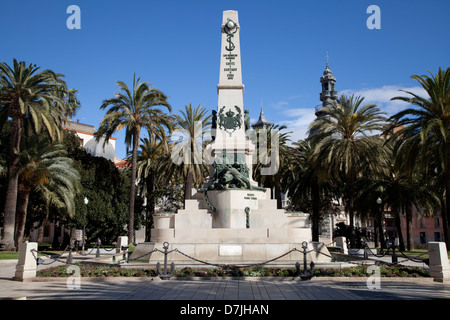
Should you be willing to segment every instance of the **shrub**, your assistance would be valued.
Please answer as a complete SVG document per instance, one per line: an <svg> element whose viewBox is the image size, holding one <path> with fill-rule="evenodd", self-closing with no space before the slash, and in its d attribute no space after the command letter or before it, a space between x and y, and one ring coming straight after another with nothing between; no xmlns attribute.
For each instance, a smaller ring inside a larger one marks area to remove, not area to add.
<svg viewBox="0 0 450 320"><path fill-rule="evenodd" d="M250 277L277 276L281 277L292 276L297 276L297 270L294 268L278 268L256 267L240 268L233 266L225 266L227 267L208 268L194 269L190 267L185 267L174 271L174 276L181 277L190 277L194 276L201 277L222 277L226 276L237 277L245 276ZM85 277L154 277L158 275L156 269L127 269L116 266L102 266L80 265L80 276ZM319 277L367 277L371 275L367 273L368 266L356 266L340 269L326 268L314 269L314 276ZM380 277L429 277L429 271L420 268L401 266L396 265L392 266L380 265ZM61 265L63 266L52 267L42 270L37 271L37 276L44 277L68 277L72 275L66 272L68 265Z"/></svg>

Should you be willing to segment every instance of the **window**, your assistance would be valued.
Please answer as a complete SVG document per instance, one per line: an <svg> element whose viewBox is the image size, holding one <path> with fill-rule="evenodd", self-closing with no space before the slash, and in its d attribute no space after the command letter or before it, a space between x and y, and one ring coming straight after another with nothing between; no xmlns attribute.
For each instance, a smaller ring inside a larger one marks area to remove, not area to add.
<svg viewBox="0 0 450 320"><path fill-rule="evenodd" d="M420 228L425 228L426 227L425 224L425 219L422 217L420 220Z"/></svg>
<svg viewBox="0 0 450 320"><path fill-rule="evenodd" d="M435 220L435 228L440 228L440 221L439 217L436 217Z"/></svg>
<svg viewBox="0 0 450 320"><path fill-rule="evenodd" d="M44 237L49 237L50 235L50 227L49 225L45 225L44 228Z"/></svg>
<svg viewBox="0 0 450 320"><path fill-rule="evenodd" d="M426 233L424 232L420 232L420 242L421 244L425 244L426 242Z"/></svg>
<svg viewBox="0 0 450 320"><path fill-rule="evenodd" d="M441 236L440 232L434 232L434 241L438 241L437 242L441 241Z"/></svg>

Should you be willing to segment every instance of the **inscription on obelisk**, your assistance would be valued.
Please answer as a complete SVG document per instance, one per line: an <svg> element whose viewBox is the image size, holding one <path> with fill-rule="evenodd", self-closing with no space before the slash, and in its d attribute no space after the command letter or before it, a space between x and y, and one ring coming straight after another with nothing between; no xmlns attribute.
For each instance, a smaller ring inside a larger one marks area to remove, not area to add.
<svg viewBox="0 0 450 320"><path fill-rule="evenodd" d="M218 101L217 116L217 127L216 142L223 145L224 149L235 149L245 141L244 107L243 106L243 93L244 87L242 83L242 79L240 49L240 40L239 38L240 28L237 11L224 11L221 29L222 34L220 72L219 83L217 87L219 97Z"/></svg>

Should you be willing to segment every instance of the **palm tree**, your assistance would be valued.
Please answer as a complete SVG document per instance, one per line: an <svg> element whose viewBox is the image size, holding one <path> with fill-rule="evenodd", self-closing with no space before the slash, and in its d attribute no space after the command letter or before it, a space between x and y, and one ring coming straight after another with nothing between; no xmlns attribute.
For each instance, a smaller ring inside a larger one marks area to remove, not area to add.
<svg viewBox="0 0 450 320"><path fill-rule="evenodd" d="M322 176L325 172L313 162L312 156L314 149L310 139L293 142L293 147L287 159L288 167L283 173L283 178L285 189L289 196L291 202L290 206L296 210L300 210L304 212L311 212L310 219L312 223L312 241L319 242L319 230L322 214L328 212L333 209L333 200L336 196L337 192L333 186L332 181Z"/></svg>
<svg viewBox="0 0 450 320"><path fill-rule="evenodd" d="M14 229L17 200L18 178L18 170L21 139L24 131L24 124L29 123L31 128L36 132L40 132L43 127L53 139L60 138L60 120L66 118L64 114L64 103L57 97L57 93L66 90L65 82L61 79L61 75L49 70L38 72L39 68L31 64L27 67L24 61L18 62L14 58L12 67L2 61L0 65L0 92L1 122L0 127L3 127L4 122L11 118L11 133L8 169L8 183L4 211L4 235L3 242L6 250L15 250L14 239Z"/></svg>
<svg viewBox="0 0 450 320"><path fill-rule="evenodd" d="M136 184L137 158L141 132L142 129L146 129L150 135L158 136L162 141L167 142L166 130L172 128L170 118L159 107L164 107L171 111L171 107L167 101L167 97L158 89L150 88L150 83L146 82L142 82L134 76L132 90L122 81L116 82L121 91L115 94L114 98L104 100L100 109L108 109L99 126L96 138L98 142L104 136L105 145L114 132L126 128L125 139L127 153L131 147L132 153L131 176L131 181L129 207L129 214L128 235L129 243L134 243L134 211Z"/></svg>
<svg viewBox="0 0 450 320"><path fill-rule="evenodd" d="M388 208L391 214L394 218L400 243L400 250L405 250L401 225L401 215L406 215L407 246L408 250L412 250L414 246L412 235L412 224L411 215L413 206L425 209L425 211L430 212L439 205L439 200L436 196L431 187L428 179L424 179L424 174L421 178L419 174L409 175L402 171L402 166L401 159L395 159L389 144L386 144L390 157L381 162L384 169L375 174L368 171L367 170L359 182L359 191L357 197L357 202L361 212L372 212L378 228L379 236L380 240L384 238L381 226L383 208ZM382 205L377 203L377 197L382 201ZM382 247L385 248L384 242L381 242Z"/></svg>
<svg viewBox="0 0 450 320"><path fill-rule="evenodd" d="M73 160L67 157L67 153L63 145L53 144L46 136L40 135L36 135L23 140L23 151L20 156L19 182L16 219L16 243L17 247L22 241L24 232L29 197L31 192L36 192L40 194L48 205L64 209L69 216L73 215L75 211L74 199L76 194L80 189L80 177L78 172L73 166Z"/></svg>
<svg viewBox="0 0 450 320"><path fill-rule="evenodd" d="M254 180L264 187L274 189L274 196L277 201L277 208L282 209L282 198L283 172L286 170L290 153L292 149L288 145L290 141L289 135L291 132L280 132L287 128L283 124L282 126L273 124L266 128L257 129L258 138L257 143L258 157L253 172ZM266 148L260 145L260 139L264 139L267 138ZM264 169L273 174L263 174Z"/></svg>
<svg viewBox="0 0 450 320"><path fill-rule="evenodd" d="M433 162L437 165L434 169L437 171L442 172L445 195L445 206L441 207L445 240L447 246L450 246L449 221L450 215L450 168L450 67L445 70L439 68L438 73L434 75L430 72L430 76L424 75L420 76L416 75L411 76L412 79L417 80L429 97L422 97L412 92L404 91L410 97L395 97L391 100L400 100L405 101L413 105L413 106L397 113L390 118L394 123L394 127L399 129L395 134L394 138L399 138L395 147L396 152L409 155L404 157L410 171L413 171L417 165L428 165Z"/></svg>
<svg viewBox="0 0 450 320"><path fill-rule="evenodd" d="M364 98L342 95L328 107L321 109L325 112L323 117L319 117L310 125L310 132L314 132L311 138L315 148L313 155L313 162L317 165L327 169L327 176L336 178L343 177L345 186L344 201L350 220L350 228L354 227L354 189L355 181L363 168L368 166L374 171L378 171L377 166L385 156L382 140L374 132L383 130L386 119L380 109L373 104L362 105Z"/></svg>
<svg viewBox="0 0 450 320"><path fill-rule="evenodd" d="M140 195L147 198L146 211L146 219L145 223L146 229L146 242L150 242L150 231L153 213L155 215L156 195L156 186L162 183L167 184L175 169L170 156L171 145L167 146L164 142L155 138L146 138L141 139L141 145L138 154L138 163L137 178L140 182Z"/></svg>
<svg viewBox="0 0 450 320"><path fill-rule="evenodd" d="M201 183L205 177L205 173L208 169L206 161L203 158L203 151L206 145L204 137L209 131L211 125L212 115L208 114L208 110L200 105L194 110L191 104L185 106L185 110L180 110L181 115L175 115L175 121L177 128L172 136L172 140L174 143L174 147L172 150L172 159L176 165L184 164L180 168L182 172L185 183L185 199L192 199L191 191L194 183Z"/></svg>

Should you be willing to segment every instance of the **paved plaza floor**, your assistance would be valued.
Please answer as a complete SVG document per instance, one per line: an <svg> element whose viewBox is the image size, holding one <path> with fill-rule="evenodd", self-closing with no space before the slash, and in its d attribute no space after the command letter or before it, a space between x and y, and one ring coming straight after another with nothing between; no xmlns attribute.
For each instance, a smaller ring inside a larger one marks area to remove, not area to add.
<svg viewBox="0 0 450 320"><path fill-rule="evenodd" d="M98 280L80 278L80 283L69 282L65 279L35 282L21 282L12 280L15 271L16 261L0 262L0 307L12 304L15 308L20 307L20 302L11 300L26 300L30 303L34 304L32 308L23 310L33 315L41 309L60 307L58 311L74 310L66 307L82 306L83 300L87 309L91 306L99 306L88 310L97 310L104 315L108 314L116 317L127 316L129 311L135 308L159 308L172 318L177 319L187 315L195 319L200 316L211 318L224 318L248 316L252 317L277 318L281 315L291 316L295 312L313 308L321 314L334 316L338 310L351 310L355 312L361 308L366 312L375 308L383 308L384 303L389 303L388 309L398 311L429 309L429 306L419 306L426 300L434 304L434 310L446 309L450 298L450 282L438 283L429 278L414 279L408 278L398 278L394 279L380 278L379 288L368 288L367 278L314 278L308 282L294 279L252 278L248 279L226 278L219 278L204 280L189 280L183 279L165 280L146 278L109 278ZM402 307L402 301L410 304Z"/></svg>
<svg viewBox="0 0 450 320"><path fill-rule="evenodd" d="M216 278L205 280L161 280L157 278L107 278L103 280L80 278L80 281L67 283L68 278L64 279L39 282L21 282L12 280L15 270L16 262L4 262L0 263L0 299L10 299L25 298L29 300L49 300L57 299L80 300L414 300L437 299L450 299L450 282L441 283L433 281L429 278L399 278L391 279L381 277L378 288L373 288L375 283L367 283L367 278L314 278L309 281L303 281L291 278L287 280L268 278Z"/></svg>

